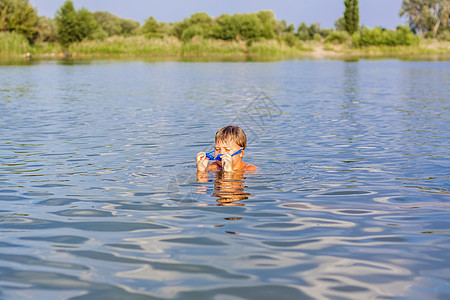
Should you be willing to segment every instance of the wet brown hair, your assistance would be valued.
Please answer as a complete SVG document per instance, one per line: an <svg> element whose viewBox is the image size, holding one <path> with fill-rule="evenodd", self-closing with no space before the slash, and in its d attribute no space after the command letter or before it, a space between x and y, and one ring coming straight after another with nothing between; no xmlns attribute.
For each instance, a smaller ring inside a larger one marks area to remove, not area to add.
<svg viewBox="0 0 450 300"><path fill-rule="evenodd" d="M247 141L245 132L239 127L237 126L230 126L232 125L221 128L219 131L218 130L215 136L215 142L222 141L232 141L234 142L243 149L247 148L246 147L246 143Z"/></svg>

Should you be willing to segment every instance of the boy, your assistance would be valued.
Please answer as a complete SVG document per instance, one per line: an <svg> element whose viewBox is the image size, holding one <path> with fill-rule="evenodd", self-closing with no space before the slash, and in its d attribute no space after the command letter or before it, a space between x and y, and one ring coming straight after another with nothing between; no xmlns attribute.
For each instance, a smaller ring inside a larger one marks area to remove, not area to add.
<svg viewBox="0 0 450 300"><path fill-rule="evenodd" d="M255 171L258 167L246 163L242 160L245 152L246 144L246 136L243 130L237 126L227 126L220 129L215 136L215 148L214 152L207 153L203 152L199 152L196 158L197 168L198 172L215 171L223 170L224 172ZM215 161L209 164L209 160L213 160L216 159Z"/></svg>

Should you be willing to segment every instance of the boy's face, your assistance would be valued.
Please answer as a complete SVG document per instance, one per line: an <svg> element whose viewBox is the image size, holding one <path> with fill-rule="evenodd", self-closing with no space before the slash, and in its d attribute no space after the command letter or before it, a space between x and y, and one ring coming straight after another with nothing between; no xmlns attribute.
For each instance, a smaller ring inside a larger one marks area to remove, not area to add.
<svg viewBox="0 0 450 300"><path fill-rule="evenodd" d="M215 143L215 152L214 154L216 158L219 154L227 154L231 155L233 154L242 148L233 141L220 141L220 140ZM243 153L236 155L232 157L232 163L234 164L242 160ZM217 161L218 165L222 165L222 161Z"/></svg>

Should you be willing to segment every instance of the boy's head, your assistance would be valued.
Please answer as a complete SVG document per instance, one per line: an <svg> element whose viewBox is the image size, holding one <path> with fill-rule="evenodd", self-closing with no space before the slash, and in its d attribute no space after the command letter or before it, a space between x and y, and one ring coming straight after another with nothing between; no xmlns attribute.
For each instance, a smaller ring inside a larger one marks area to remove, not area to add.
<svg viewBox="0 0 450 300"><path fill-rule="evenodd" d="M222 128L216 133L215 138L215 143L221 142L224 143L233 142L243 149L247 148L246 147L246 136L244 132L240 127L236 126L227 126Z"/></svg>

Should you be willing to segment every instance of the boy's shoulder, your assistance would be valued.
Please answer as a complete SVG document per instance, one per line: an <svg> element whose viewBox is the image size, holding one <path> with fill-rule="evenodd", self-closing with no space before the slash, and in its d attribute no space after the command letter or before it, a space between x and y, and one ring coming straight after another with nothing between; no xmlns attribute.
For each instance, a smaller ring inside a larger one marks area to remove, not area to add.
<svg viewBox="0 0 450 300"><path fill-rule="evenodd" d="M218 171L222 170L221 166L215 162L210 164L209 164L207 168L206 167L206 171ZM254 165L250 165L252 164L245 163L245 166L239 171L244 171L253 172L257 170L259 168Z"/></svg>
<svg viewBox="0 0 450 300"><path fill-rule="evenodd" d="M254 165L248 164L246 164L246 166L242 169L246 171L253 172L255 171L259 168Z"/></svg>

